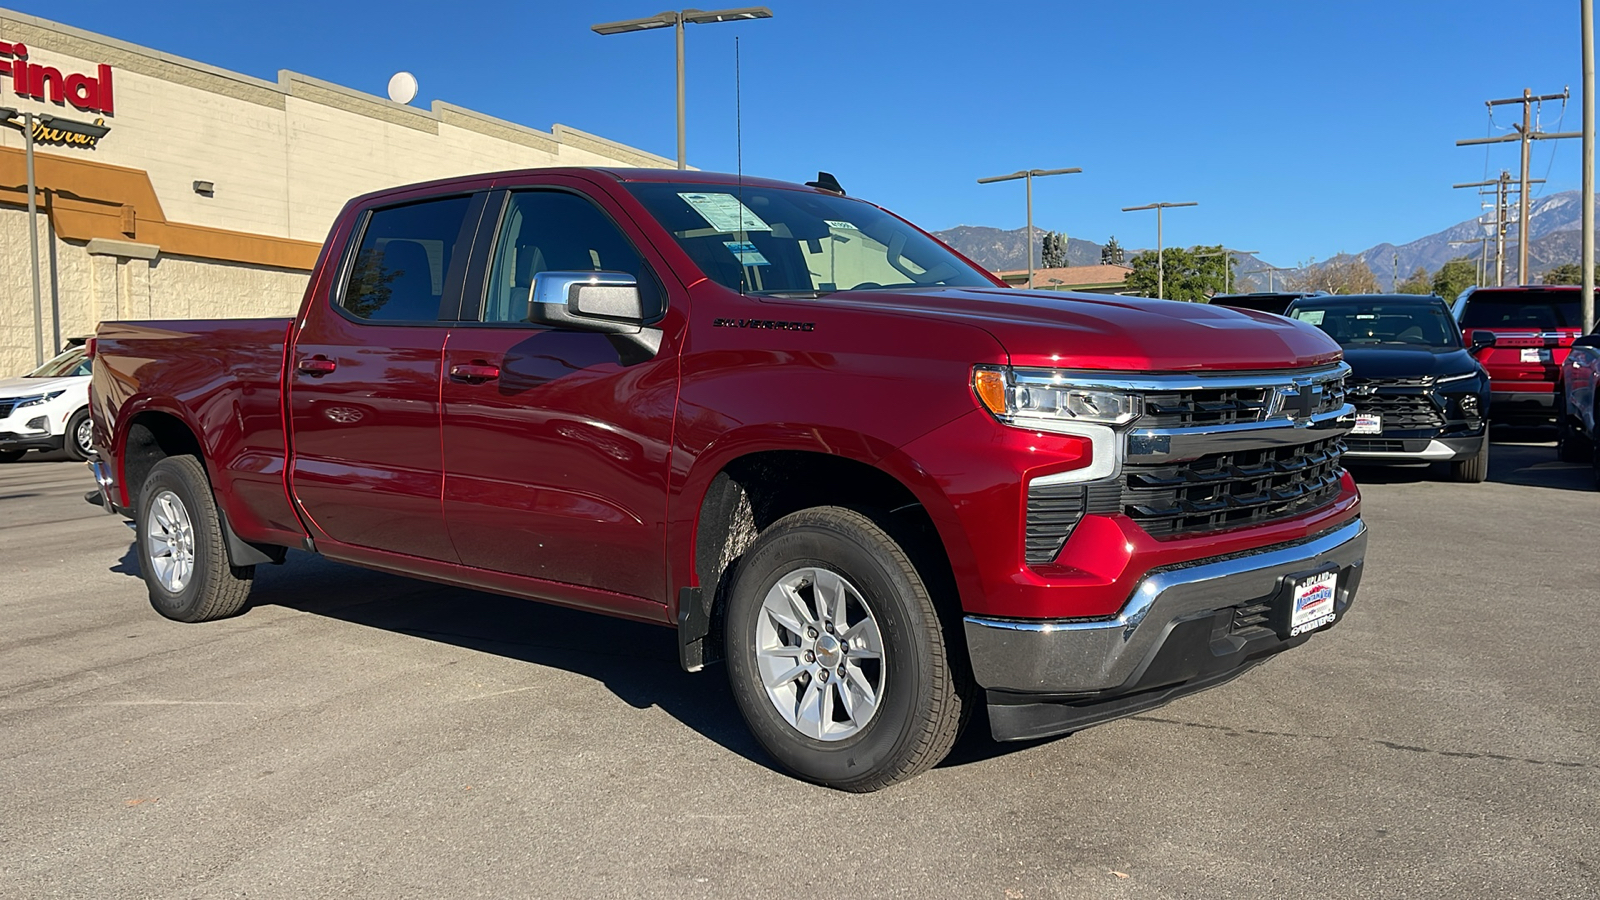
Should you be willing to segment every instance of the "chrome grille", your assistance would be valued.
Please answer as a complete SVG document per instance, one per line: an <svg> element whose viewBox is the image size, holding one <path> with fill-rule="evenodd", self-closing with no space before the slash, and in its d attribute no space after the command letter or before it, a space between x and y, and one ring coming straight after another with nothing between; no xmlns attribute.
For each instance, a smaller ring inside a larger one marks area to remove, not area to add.
<svg viewBox="0 0 1600 900"><path fill-rule="evenodd" d="M1343 445L1338 436L1305 444L1212 454L1191 461L1165 465L1129 465L1124 467L1122 501L1123 511L1154 537L1176 537L1260 524L1304 514L1329 503L1338 496Z"/></svg>
<svg viewBox="0 0 1600 900"><path fill-rule="evenodd" d="M1137 424L1140 429L1190 428L1264 422L1276 419L1315 416L1338 410L1346 401L1342 366L1311 372L1297 371L1260 373L1255 375L1200 376L1190 379L1179 376L1152 376L1143 390L1144 410ZM1310 390L1302 401L1301 385L1309 385Z"/></svg>

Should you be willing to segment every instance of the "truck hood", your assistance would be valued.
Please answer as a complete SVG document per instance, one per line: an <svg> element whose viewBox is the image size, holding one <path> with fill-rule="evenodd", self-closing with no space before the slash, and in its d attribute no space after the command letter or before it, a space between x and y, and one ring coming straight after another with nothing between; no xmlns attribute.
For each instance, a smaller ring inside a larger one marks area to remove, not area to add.
<svg viewBox="0 0 1600 900"><path fill-rule="evenodd" d="M907 291L851 291L830 295L827 302L960 320L989 332L1004 346L1014 365L1133 372L1156 372L1300 368L1336 362L1341 354L1339 346L1316 327L1270 314L1201 304L1093 294L995 288L942 288Z"/></svg>

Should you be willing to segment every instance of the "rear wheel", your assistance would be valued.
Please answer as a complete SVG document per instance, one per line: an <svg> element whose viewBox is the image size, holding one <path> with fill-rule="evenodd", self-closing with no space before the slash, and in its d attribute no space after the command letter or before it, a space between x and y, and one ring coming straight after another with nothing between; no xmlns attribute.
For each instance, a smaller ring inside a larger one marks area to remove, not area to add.
<svg viewBox="0 0 1600 900"><path fill-rule="evenodd" d="M1450 474L1453 481L1465 483L1480 483L1486 480L1488 468L1490 440L1487 434L1485 434L1479 451L1471 457L1450 463Z"/></svg>
<svg viewBox="0 0 1600 900"><path fill-rule="evenodd" d="M74 413L67 422L64 437L64 451L70 459L82 462L94 453L92 427L89 410L85 408Z"/></svg>
<svg viewBox="0 0 1600 900"><path fill-rule="evenodd" d="M235 615L246 605L255 567L232 567L225 546L220 519L203 466L193 456L175 456L161 460L151 469L141 489L136 521L139 562L154 609L164 617L184 622L202 622Z"/></svg>
<svg viewBox="0 0 1600 900"><path fill-rule="evenodd" d="M821 506L784 517L765 530L740 561L728 598L725 634L730 683L740 709L753 734L777 762L799 776L847 791L870 792L910 778L946 757L960 732L967 679L951 661L937 609L925 582L905 550L876 522L857 511Z"/></svg>
<svg viewBox="0 0 1600 900"><path fill-rule="evenodd" d="M1560 461L1571 463L1583 463L1590 460L1594 449L1591 442L1580 432L1572 418L1566 413L1564 402L1558 402L1557 447L1557 456Z"/></svg>

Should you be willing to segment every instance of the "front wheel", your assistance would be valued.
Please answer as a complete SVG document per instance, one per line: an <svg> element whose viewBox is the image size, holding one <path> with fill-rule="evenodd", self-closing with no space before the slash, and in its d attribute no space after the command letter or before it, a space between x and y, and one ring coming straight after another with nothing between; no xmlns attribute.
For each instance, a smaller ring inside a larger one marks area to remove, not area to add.
<svg viewBox="0 0 1600 900"><path fill-rule="evenodd" d="M64 437L64 451L71 460L82 462L94 453L92 424L88 408L77 410L67 421Z"/></svg>
<svg viewBox="0 0 1600 900"><path fill-rule="evenodd" d="M1479 451L1471 457L1450 463L1450 469L1451 479L1456 482L1467 483L1481 483L1487 479L1490 440L1486 433Z"/></svg>
<svg viewBox="0 0 1600 900"><path fill-rule="evenodd" d="M741 713L758 741L782 766L804 778L847 791L870 792L912 777L944 759L958 737L967 690L960 668L952 666L938 611L926 584L903 547L870 517L839 507L817 507L785 516L764 531L739 563L728 598L725 633L730 682Z"/></svg>
<svg viewBox="0 0 1600 900"><path fill-rule="evenodd" d="M1588 440L1576 427L1573 419L1567 415L1563 404L1558 418L1557 433L1557 455L1560 462L1581 463L1589 461L1594 449Z"/></svg>
<svg viewBox="0 0 1600 900"><path fill-rule="evenodd" d="M136 540L139 562L153 608L166 618L184 622L202 622L235 615L246 605L255 568L232 566L225 547L221 522L204 468L192 455L164 458L151 469L141 489L136 518Z"/></svg>

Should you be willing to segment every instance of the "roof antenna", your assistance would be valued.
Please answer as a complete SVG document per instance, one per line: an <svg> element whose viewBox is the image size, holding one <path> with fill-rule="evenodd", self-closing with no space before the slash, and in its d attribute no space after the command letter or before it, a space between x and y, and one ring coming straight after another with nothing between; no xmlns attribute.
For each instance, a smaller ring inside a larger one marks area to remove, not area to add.
<svg viewBox="0 0 1600 900"><path fill-rule="evenodd" d="M735 35L736 126L736 173L739 210L738 211L739 229L737 237L742 244L748 240L745 228L745 207L743 203L742 168L742 92L740 78L740 37ZM745 264L745 249L741 246L739 255L740 265L740 290L741 298L745 293L746 281L748 277L748 268Z"/></svg>
<svg viewBox="0 0 1600 900"><path fill-rule="evenodd" d="M841 196L847 195L835 177L829 172L819 171L817 181L805 182L806 186L837 194Z"/></svg>

